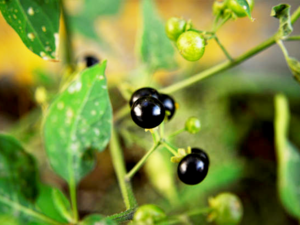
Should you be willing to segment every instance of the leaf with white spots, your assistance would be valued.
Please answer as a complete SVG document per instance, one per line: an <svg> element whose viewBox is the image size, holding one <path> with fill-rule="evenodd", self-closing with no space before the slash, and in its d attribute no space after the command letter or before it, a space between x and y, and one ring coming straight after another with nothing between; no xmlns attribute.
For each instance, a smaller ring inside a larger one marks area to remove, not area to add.
<svg viewBox="0 0 300 225"><path fill-rule="evenodd" d="M300 152L288 139L289 114L289 110L288 101L284 95L277 95L275 99L275 129L276 147L276 151L278 162L278 182L277 186L279 191L280 199L284 207L288 212L292 216L300 220L300 178L299 174L300 168Z"/></svg>
<svg viewBox="0 0 300 225"><path fill-rule="evenodd" d="M17 140L11 136L0 134L0 224L32 224L47 225L52 224L53 220L47 217L35 207L35 203L39 197L38 184L37 178L38 174L34 158L26 152Z"/></svg>
<svg viewBox="0 0 300 225"><path fill-rule="evenodd" d="M88 173L94 168L95 162L95 151L103 151L110 139L112 119L112 110L106 84L106 79L104 74L106 66L106 60L100 65L96 65L85 70L60 94L50 107L45 121L44 130L44 138L47 152L50 163L55 172L67 181L73 183L77 183Z"/></svg>
<svg viewBox="0 0 300 225"><path fill-rule="evenodd" d="M54 0L0 0L0 9L4 18L7 22L18 34L26 46L33 52L41 57L46 60L57 60L58 56L59 28L60 11L59 0Z"/></svg>

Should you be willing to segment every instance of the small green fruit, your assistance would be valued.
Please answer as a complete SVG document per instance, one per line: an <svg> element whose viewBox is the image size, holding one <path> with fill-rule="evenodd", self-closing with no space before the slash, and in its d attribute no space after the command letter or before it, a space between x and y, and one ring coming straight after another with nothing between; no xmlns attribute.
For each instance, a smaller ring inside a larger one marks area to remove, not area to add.
<svg viewBox="0 0 300 225"><path fill-rule="evenodd" d="M194 134L200 131L201 129L201 124L199 119L195 117L191 117L186 121L185 126L185 130L192 134Z"/></svg>
<svg viewBox="0 0 300 225"><path fill-rule="evenodd" d="M176 41L180 35L184 32L187 24L185 20L181 18L175 17L171 17L167 22L165 27L166 33L169 39Z"/></svg>
<svg viewBox="0 0 300 225"><path fill-rule="evenodd" d="M235 225L239 224L242 218L243 212L243 207L241 202L239 198L235 195L231 193L222 193L213 198L209 199L209 204L212 210L213 210L209 216L210 217L208 217L210 221L214 221L218 225Z"/></svg>
<svg viewBox="0 0 300 225"><path fill-rule="evenodd" d="M165 213L162 209L155 205L149 204L141 206L140 206L135 213L133 218L134 224L153 225L157 222L166 218L166 214Z"/></svg>
<svg viewBox="0 0 300 225"><path fill-rule="evenodd" d="M183 33L182 33L177 40L176 44L180 54L187 60L192 61L196 61L200 59L203 55L205 50L205 40L203 36L199 33L194 31L188 31Z"/></svg>

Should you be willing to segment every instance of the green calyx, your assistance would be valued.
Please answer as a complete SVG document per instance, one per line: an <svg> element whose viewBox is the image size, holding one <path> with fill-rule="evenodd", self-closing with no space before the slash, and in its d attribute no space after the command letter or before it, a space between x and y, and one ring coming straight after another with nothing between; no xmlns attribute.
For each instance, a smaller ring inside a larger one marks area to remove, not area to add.
<svg viewBox="0 0 300 225"><path fill-rule="evenodd" d="M246 17L248 15L247 12L247 8L243 7L239 4L237 0L229 0L227 4L227 7L238 17ZM251 12L253 10L254 4L254 0L246 0L249 6Z"/></svg>
<svg viewBox="0 0 300 225"><path fill-rule="evenodd" d="M187 155L191 153L191 147L186 148L188 149L179 148L177 151L177 155L176 155L172 157L171 158L171 162L174 163L179 163L182 159L183 158Z"/></svg>

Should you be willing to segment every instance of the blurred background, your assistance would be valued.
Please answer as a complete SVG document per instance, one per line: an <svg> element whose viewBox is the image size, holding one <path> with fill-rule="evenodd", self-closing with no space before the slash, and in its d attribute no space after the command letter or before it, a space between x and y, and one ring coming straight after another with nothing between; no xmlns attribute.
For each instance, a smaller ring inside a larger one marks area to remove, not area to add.
<svg viewBox="0 0 300 225"><path fill-rule="evenodd" d="M238 66L223 73L212 77L172 94L180 106L173 120L166 125L166 133L182 128L188 116L196 116L201 120L202 130L194 135L184 133L172 141L178 147L200 147L206 150L211 160L210 170L207 179L199 185L190 187L180 183L176 174L176 165L169 163L170 155L161 149L151 157L149 163L139 171L133 179L133 188L139 204L153 203L159 205L171 214L182 213L189 209L206 207L208 198L220 192L233 192L241 198L244 206L244 216L242 224L297 224L297 220L293 219L285 210L280 202L276 189L277 169L274 140L274 94L281 92L289 98L291 114L290 139L299 149L300 139L298 133L300 126L300 86L293 78L279 47L275 45ZM72 37L73 57L79 65L86 55L94 55L101 60L108 59L108 66L106 71L112 104L115 112L127 103L124 83L136 87L149 86L162 87L172 84L226 60L225 56L213 41L209 41L203 58L196 62L186 62L174 48L173 58L168 69L149 70L139 51L141 41L147 46L147 40L141 40L144 27L141 1L135 0L85 0L66 0ZM40 129L45 108L40 99L46 92L46 97L49 102L55 97L62 77L66 70L63 57L65 43L60 41L61 62L44 61L26 48L16 33L5 21L1 14L0 23L0 131L15 135L25 145L27 150L37 157L42 179L49 184L59 187L67 192L67 185L57 176L51 170L46 159ZM80 216L95 212L107 215L125 210L110 157L109 151L98 154L97 168L80 183L78 194ZM283 2L275 0L256 1L252 16L256 19L252 23L247 17L226 23L218 32L218 37L233 57L236 57L270 37L277 31L279 24L278 20L270 16L272 6ZM163 23L170 17L177 16L192 20L195 27L201 30L210 30L213 22L212 8L213 0L155 0L154 11ZM115 123L121 138L125 156L127 169L131 169L151 146L151 136L139 128L127 117ZM300 60L300 42L284 42L290 55ZM187 224L206 224L206 216L193 217ZM291 7L291 13L300 5L298 0L285 0ZM300 21L294 24L294 34L300 34ZM64 36L64 26L61 22L61 40Z"/></svg>

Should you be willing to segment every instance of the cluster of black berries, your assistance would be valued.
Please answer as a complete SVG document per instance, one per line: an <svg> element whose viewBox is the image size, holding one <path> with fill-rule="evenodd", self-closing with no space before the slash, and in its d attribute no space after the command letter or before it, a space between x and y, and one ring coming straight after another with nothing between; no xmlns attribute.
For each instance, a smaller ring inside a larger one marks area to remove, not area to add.
<svg viewBox="0 0 300 225"><path fill-rule="evenodd" d="M151 129L161 124L166 117L169 121L173 116L176 109L176 104L174 100L171 96L164 94L158 93L158 91L152 88L145 87L135 91L132 95L129 103L131 108L131 116L133 121L139 126L146 129ZM206 153L202 149L196 148L192 148L191 153L182 158L178 165L177 173L179 178L182 182L186 184L193 185L200 183L206 176L208 172L209 163L209 159ZM199 122L194 119L189 121L188 125L188 130L194 131L195 127L199 126L197 123L196 125L193 123Z"/></svg>
<svg viewBox="0 0 300 225"><path fill-rule="evenodd" d="M178 165L177 173L179 178L182 182L186 184L193 185L197 184L204 180L208 172L209 164L209 160L208 156L202 149L196 148L191 148L191 153L182 158Z"/></svg>
<svg viewBox="0 0 300 225"><path fill-rule="evenodd" d="M176 110L175 103L174 99L170 96L165 94L158 93L158 91L152 88L146 87L139 89L132 94L131 98L129 103L131 108L131 116L133 121L139 126L146 129L150 129L156 127L161 124L166 116L170 120L173 116Z"/></svg>

